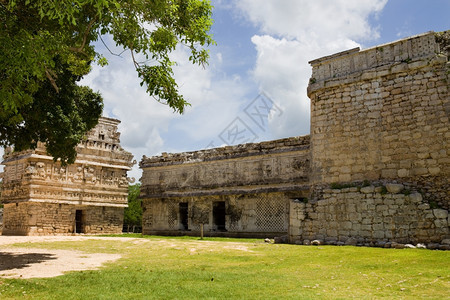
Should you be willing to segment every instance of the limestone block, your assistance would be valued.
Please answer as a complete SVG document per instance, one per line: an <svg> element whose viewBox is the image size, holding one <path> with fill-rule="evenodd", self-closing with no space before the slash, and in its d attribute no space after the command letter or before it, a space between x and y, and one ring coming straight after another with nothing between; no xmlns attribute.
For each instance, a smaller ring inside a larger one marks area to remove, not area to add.
<svg viewBox="0 0 450 300"><path fill-rule="evenodd" d="M373 186L365 186L367 187L363 187L359 190L363 193L366 194L373 193L375 191L375 187Z"/></svg>
<svg viewBox="0 0 450 300"><path fill-rule="evenodd" d="M395 199L395 205L399 206L403 206L405 203L405 198L401 197L403 198L399 198Z"/></svg>
<svg viewBox="0 0 450 300"><path fill-rule="evenodd" d="M361 229L361 224L357 223L353 223L352 226L352 230L356 231L354 232L359 232ZM352 234L353 236L353 233Z"/></svg>
<svg viewBox="0 0 450 300"><path fill-rule="evenodd" d="M377 239L381 239L385 238L385 232L382 230L377 230L379 231L374 231L372 237L373 235L373 238Z"/></svg>
<svg viewBox="0 0 450 300"><path fill-rule="evenodd" d="M406 197L409 197L409 200L413 203L418 203L422 202L423 198L421 194L416 192L417 193L413 193Z"/></svg>
<svg viewBox="0 0 450 300"><path fill-rule="evenodd" d="M384 204L389 206L394 205L395 201L394 199L386 199L384 202ZM402 196L403 195L398 195L401 196ZM399 198L401 199L403 197Z"/></svg>
<svg viewBox="0 0 450 300"><path fill-rule="evenodd" d="M397 173L400 178L404 177L408 177L410 174L408 169L401 169L397 171Z"/></svg>
<svg viewBox="0 0 450 300"><path fill-rule="evenodd" d="M363 231L371 231L372 229L372 225L370 224L366 225L361 225L360 227L362 232Z"/></svg>
<svg viewBox="0 0 450 300"><path fill-rule="evenodd" d="M349 221L345 221L341 223L341 228L348 230L352 229L353 223Z"/></svg>
<svg viewBox="0 0 450 300"><path fill-rule="evenodd" d="M386 205L379 205L376 207L376 211L378 212L382 212L388 210L388 206Z"/></svg>
<svg viewBox="0 0 450 300"><path fill-rule="evenodd" d="M371 237L371 231L363 230L359 232L359 235L364 238L365 238Z"/></svg>
<svg viewBox="0 0 450 300"><path fill-rule="evenodd" d="M430 207L428 203L423 203L419 205L418 204L418 208L422 210L428 210Z"/></svg>
<svg viewBox="0 0 450 300"><path fill-rule="evenodd" d="M397 194L397 193L401 192L404 188L405 187L401 184L395 184L389 183L391 184L386 184L386 188L389 193Z"/></svg>
<svg viewBox="0 0 450 300"><path fill-rule="evenodd" d="M397 175L397 170L393 169L384 169L381 171L382 177L387 178L395 178Z"/></svg>
<svg viewBox="0 0 450 300"><path fill-rule="evenodd" d="M448 216L448 211L443 209L433 209L433 213L436 218L441 219L446 219Z"/></svg>
<svg viewBox="0 0 450 300"><path fill-rule="evenodd" d="M347 182L351 180L351 174L340 174L338 178L339 178L339 181L343 182Z"/></svg>
<svg viewBox="0 0 450 300"><path fill-rule="evenodd" d="M393 215L398 211L395 209L390 209L387 211L383 211L383 216L388 216Z"/></svg>
<svg viewBox="0 0 450 300"><path fill-rule="evenodd" d="M352 213L354 213L358 210L356 210L356 205L354 204L348 204L347 207L347 212Z"/></svg>
<svg viewBox="0 0 450 300"><path fill-rule="evenodd" d="M423 167L419 167L421 168L416 168L412 169L412 174L416 176L424 175L428 173L428 169Z"/></svg>
<svg viewBox="0 0 450 300"><path fill-rule="evenodd" d="M373 224L372 227L374 231L382 231L384 228L383 223L378 223L380 224Z"/></svg>
<svg viewBox="0 0 450 300"><path fill-rule="evenodd" d="M429 173L432 175L436 175L440 173L441 169L438 167L432 167L428 168Z"/></svg>
<svg viewBox="0 0 450 300"><path fill-rule="evenodd" d="M337 230L335 229L328 229L326 232L329 237L337 237Z"/></svg>
<svg viewBox="0 0 450 300"><path fill-rule="evenodd" d="M367 206L374 205L375 204L375 200L370 198L367 198L365 202L365 204L369 205Z"/></svg>
<svg viewBox="0 0 450 300"><path fill-rule="evenodd" d="M375 188L375 193L379 193L378 194L382 192L383 191L383 187L379 186L378 186L376 187ZM377 195L380 197L381 197L381 195Z"/></svg>

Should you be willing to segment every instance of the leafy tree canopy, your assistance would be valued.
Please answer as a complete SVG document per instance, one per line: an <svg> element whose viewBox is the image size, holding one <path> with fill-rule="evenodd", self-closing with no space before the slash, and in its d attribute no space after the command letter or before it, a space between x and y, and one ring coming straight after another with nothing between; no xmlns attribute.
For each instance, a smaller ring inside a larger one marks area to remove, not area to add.
<svg viewBox="0 0 450 300"><path fill-rule="evenodd" d="M93 43L108 33L117 45L130 52L142 86L146 85L148 94L181 114L189 103L178 92L172 68L175 64L168 55L181 43L190 49L190 60L195 64L205 65L208 59L207 46L214 43L210 33L212 8L208 0L69 0L0 0L0 146L13 145L17 151L35 147L37 141L45 142L49 153L65 162L73 162L76 154L72 146L76 145L85 132L95 126L102 109L102 97L85 87L80 87L75 83L90 72L92 60L106 66L107 60L94 49ZM138 55L146 58L145 62L139 62L134 58Z"/></svg>

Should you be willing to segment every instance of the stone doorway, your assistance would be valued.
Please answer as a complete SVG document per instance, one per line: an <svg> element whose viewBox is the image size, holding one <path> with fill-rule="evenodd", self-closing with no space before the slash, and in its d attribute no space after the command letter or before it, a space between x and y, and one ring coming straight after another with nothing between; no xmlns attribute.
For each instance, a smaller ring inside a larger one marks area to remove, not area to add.
<svg viewBox="0 0 450 300"><path fill-rule="evenodd" d="M188 230L188 203L186 202L180 202L179 205L180 224L180 229L183 230Z"/></svg>
<svg viewBox="0 0 450 300"><path fill-rule="evenodd" d="M226 213L225 202L223 201L219 201L217 202L213 202L213 224L217 231L226 231L225 222L226 224L225 217Z"/></svg>
<svg viewBox="0 0 450 300"><path fill-rule="evenodd" d="M83 211L81 210L76 210L75 217L75 233L84 233L83 230Z"/></svg>

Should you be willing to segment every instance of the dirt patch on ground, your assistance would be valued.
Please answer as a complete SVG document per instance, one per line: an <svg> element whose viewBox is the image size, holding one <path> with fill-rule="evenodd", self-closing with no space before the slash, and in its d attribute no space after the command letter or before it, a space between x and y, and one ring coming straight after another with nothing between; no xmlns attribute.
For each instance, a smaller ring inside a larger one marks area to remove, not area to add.
<svg viewBox="0 0 450 300"><path fill-rule="evenodd" d="M62 275L66 272L97 269L105 263L114 261L122 257L118 254L98 253L88 253L72 250L57 250L37 248L32 243L36 243L66 241L79 241L95 239L98 240L107 240L126 241L144 247L160 247L181 250L187 250L192 255L201 252L208 252L233 250L238 251L253 252L247 246L240 243L229 242L225 243L206 241L199 241L195 242L191 241L158 239L149 240L149 239L117 237L73 236L0 236L0 277L9 278L21 278L52 277ZM12 244L21 243L30 244L25 248L12 247Z"/></svg>
<svg viewBox="0 0 450 300"><path fill-rule="evenodd" d="M122 256L117 254L95 253L84 253L79 251L63 250L54 250L31 248L23 248L11 247L10 244L21 243L29 243L42 242L65 241L77 241L89 239L124 239L122 238L92 237L73 236L0 236L0 277L11 278L20 278L53 277L63 275L64 272L97 269L105 263L115 261Z"/></svg>

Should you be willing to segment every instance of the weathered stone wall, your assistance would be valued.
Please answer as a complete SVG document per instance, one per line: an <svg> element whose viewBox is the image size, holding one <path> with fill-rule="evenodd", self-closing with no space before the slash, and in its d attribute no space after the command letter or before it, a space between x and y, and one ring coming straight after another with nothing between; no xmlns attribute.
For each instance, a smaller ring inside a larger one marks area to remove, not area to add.
<svg viewBox="0 0 450 300"><path fill-rule="evenodd" d="M166 199L144 199L144 205L145 209L143 215L143 234L181 234L186 235L193 234L197 235L200 230L201 217L205 218L204 223L204 231L209 235L221 236L254 237L258 236L265 237L272 237L286 234L288 230L289 220L289 194L281 193L260 193L256 194L236 195L217 195L193 197L174 197ZM213 204L220 201L225 202L226 211L225 216L225 228L221 231L214 222ZM179 203L188 203L189 210L188 215L188 227L184 228L181 219L179 208ZM199 213L204 215L199 217Z"/></svg>
<svg viewBox="0 0 450 300"><path fill-rule="evenodd" d="M372 181L380 180L403 183L413 190L421 192L426 202L433 203L448 210L450 201L450 126L449 119L450 111L448 47L445 42L437 42L436 34L432 32L361 51L354 49L310 62L313 68L308 94L311 99L311 114L312 184L316 186L335 182L344 183L367 180Z"/></svg>
<svg viewBox="0 0 450 300"><path fill-rule="evenodd" d="M359 245L389 247L394 247L396 243L403 244L410 244L425 243L430 248L450 249L450 245L438 245L449 236L449 218L448 211L444 209L433 208L425 201L420 193L410 193L403 189L402 185L396 184L389 184L385 186L354 187L339 189L325 189L321 200L316 202L303 203L296 201L292 201L290 207L290 241L299 244L309 244L313 240L318 240L322 243L337 245Z"/></svg>
<svg viewBox="0 0 450 300"><path fill-rule="evenodd" d="M279 233L287 233L288 221L288 200L306 197L309 192L308 180L309 168L309 136L258 143L225 147L186 153L170 154L148 158L144 157L140 164L143 171L141 193L144 208L143 221L143 233L186 234L196 234L199 230L198 214L202 214L205 231L215 235L244 236L248 234ZM218 229L215 224L213 207L215 202L225 202L225 228ZM187 229L180 225L179 202L187 203L189 211L189 225Z"/></svg>
<svg viewBox="0 0 450 300"><path fill-rule="evenodd" d="M81 210L83 215L80 233L91 234L119 234L122 232L123 220L123 207L102 207L62 204L42 203L25 202L17 203L5 204L4 209L5 213L3 235L70 235L76 233L76 211Z"/></svg>
<svg viewBox="0 0 450 300"><path fill-rule="evenodd" d="M313 70L307 95L311 98L311 198L309 203L291 202L291 215L290 238L292 242L307 243L313 238L334 244L339 243L389 246L393 243L429 243L431 248L449 237L449 225L448 212L450 200L450 133L449 62L448 32L440 35L431 32L362 51L354 49L312 61ZM393 186L401 187L390 191Z"/></svg>

